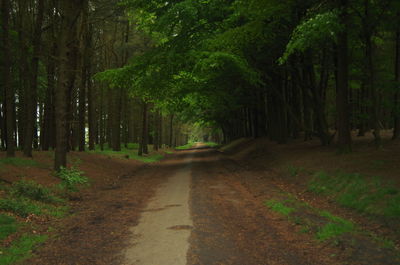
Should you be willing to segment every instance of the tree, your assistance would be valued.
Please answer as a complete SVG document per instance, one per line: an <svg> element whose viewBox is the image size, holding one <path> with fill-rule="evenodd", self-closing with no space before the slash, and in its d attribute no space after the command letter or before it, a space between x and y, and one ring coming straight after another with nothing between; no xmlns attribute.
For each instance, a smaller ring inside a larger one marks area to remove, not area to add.
<svg viewBox="0 0 400 265"><path fill-rule="evenodd" d="M62 167L66 167L67 159L67 150L68 144L67 139L68 121L67 123L68 112L67 99L71 84L71 80L67 79L71 75L70 71L74 69L68 68L68 62L75 60L73 51L70 42L74 43L77 37L76 34L77 21L83 9L83 3L79 0L63 0L60 4L61 22L58 47L58 78L57 87L55 95L56 113L55 112L56 124L56 140L55 161L54 168L58 171Z"/></svg>
<svg viewBox="0 0 400 265"><path fill-rule="evenodd" d="M9 29L10 0L2 0L1 3L2 27L2 44L3 56L2 61L3 69L2 73L3 79L3 85L5 89L5 101L4 103L6 107L5 111L6 125L6 134L7 156L11 157L15 156L15 152L14 125L14 109L13 105L15 101L14 90L11 83L11 51L9 35Z"/></svg>

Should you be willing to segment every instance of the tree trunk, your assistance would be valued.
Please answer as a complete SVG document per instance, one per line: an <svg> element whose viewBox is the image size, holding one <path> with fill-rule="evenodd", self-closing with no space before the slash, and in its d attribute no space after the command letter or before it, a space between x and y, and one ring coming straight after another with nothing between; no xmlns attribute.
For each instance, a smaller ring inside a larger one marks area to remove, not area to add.
<svg viewBox="0 0 400 265"><path fill-rule="evenodd" d="M174 116L172 113L170 116L169 132L169 147L173 147L173 122Z"/></svg>
<svg viewBox="0 0 400 265"><path fill-rule="evenodd" d="M142 122L142 128L141 139L139 145L138 155L141 156L148 153L148 149L147 145L148 139L148 118L147 103L143 103Z"/></svg>
<svg viewBox="0 0 400 265"><path fill-rule="evenodd" d="M54 167L55 171L59 171L61 167L66 167L67 161L67 147L68 143L67 138L67 116L68 116L67 109L67 98L71 83L71 80L68 78L71 74L67 71L71 70L68 64L69 61L77 59L72 57L75 56L71 50L72 47L67 44L76 37L76 28L77 18L79 17L82 6L81 0L63 0L60 4L60 11L62 16L61 27L59 36L58 55L58 70L57 89L55 94L56 116L56 145Z"/></svg>
<svg viewBox="0 0 400 265"><path fill-rule="evenodd" d="M15 156L15 149L14 126L14 120L15 122L13 104L14 106L15 98L13 88L11 82L11 52L9 34L9 24L10 0L1 0L2 30L2 48L3 52L2 56L3 70L3 85L5 88L6 117L7 153L7 157L11 157Z"/></svg>
<svg viewBox="0 0 400 265"><path fill-rule="evenodd" d="M394 119L394 129L392 138L393 140L398 139L400 138L400 27L397 27L396 36L395 49L396 47L395 56L395 76L396 88L394 98L394 109L393 113ZM400 13L397 13L397 17L400 18Z"/></svg>
<svg viewBox="0 0 400 265"><path fill-rule="evenodd" d="M32 157L32 146L37 117L37 91L39 59L41 52L41 44L42 28L44 17L44 0L38 0L38 10L34 32L33 37L33 55L32 60L30 65L31 67L31 82L29 88L26 92L27 112L24 136L24 142L23 151L24 155L28 157Z"/></svg>
<svg viewBox="0 0 400 265"><path fill-rule="evenodd" d="M348 0L338 0L339 6L341 10L340 18L340 22L344 28L338 35L337 60L337 93L336 97L337 115L338 141L338 146L341 152L351 152L351 140L350 127L349 114L348 91L348 9Z"/></svg>

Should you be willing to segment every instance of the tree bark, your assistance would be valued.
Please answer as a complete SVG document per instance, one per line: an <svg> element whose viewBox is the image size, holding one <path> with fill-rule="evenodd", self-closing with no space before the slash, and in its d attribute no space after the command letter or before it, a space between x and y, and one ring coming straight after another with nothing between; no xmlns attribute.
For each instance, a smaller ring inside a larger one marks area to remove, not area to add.
<svg viewBox="0 0 400 265"><path fill-rule="evenodd" d="M142 129L141 138L139 146L138 155L141 156L148 153L148 145L147 147L148 141L148 113L147 107L148 109L147 103L143 103L142 122Z"/></svg>
<svg viewBox="0 0 400 265"><path fill-rule="evenodd" d="M38 74L39 60L41 52L41 44L42 28L44 17L44 0L38 0L38 4L37 15L33 37L33 55L31 63L31 76L29 89L26 92L27 112L25 128L24 133L24 142L23 151L24 155L28 157L32 157L32 147L37 117L37 92Z"/></svg>
<svg viewBox="0 0 400 265"><path fill-rule="evenodd" d="M348 9L348 0L338 0L339 6L341 10L340 18L340 22L344 27L342 31L338 34L337 57L337 92L336 96L337 116L338 140L338 145L340 152L350 152L352 147L351 146L351 140L350 127L349 114L348 91Z"/></svg>
<svg viewBox="0 0 400 265"><path fill-rule="evenodd" d="M63 0L60 4L60 12L62 16L61 27L59 36L58 53L58 70L57 89L55 95L56 115L56 145L54 165L54 170L59 171L61 167L66 167L67 161L67 147L68 143L67 138L67 125L68 124L67 117L68 116L67 109L67 100L71 82L69 78L71 75L68 62L77 58L70 58L74 55L69 44L72 39L73 42L76 38L76 24L82 8L82 4L80 0Z"/></svg>
<svg viewBox="0 0 400 265"><path fill-rule="evenodd" d="M2 0L1 3L2 27L2 40L3 48L2 46L3 53L2 57L3 61L3 86L5 87L6 121L6 133L7 137L6 141L7 147L7 157L11 157L15 156L15 149L14 126L14 121L15 121L13 105L14 105L15 99L14 91L11 82L11 53L9 33L10 0Z"/></svg>
<svg viewBox="0 0 400 265"><path fill-rule="evenodd" d="M392 139L394 140L400 138L400 27L397 27L396 33L395 52L395 76L396 88L394 96L394 109L393 113L394 119L394 127ZM400 13L397 13L397 18L399 18L400 20Z"/></svg>

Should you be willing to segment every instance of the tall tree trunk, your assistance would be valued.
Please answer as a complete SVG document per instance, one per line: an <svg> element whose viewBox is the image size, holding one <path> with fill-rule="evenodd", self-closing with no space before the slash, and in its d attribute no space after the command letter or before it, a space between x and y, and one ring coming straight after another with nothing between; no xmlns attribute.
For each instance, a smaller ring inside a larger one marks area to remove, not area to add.
<svg viewBox="0 0 400 265"><path fill-rule="evenodd" d="M54 59L57 55L57 50L56 43L54 43L52 49L51 53L48 57L47 74L47 87L45 99L44 115L43 122L43 128L41 132L43 135L42 140L43 138L43 143L41 143L42 149L47 151L50 147L54 149L55 147L55 108L54 104L55 98L55 90L56 82L55 78L56 70L55 72L56 63Z"/></svg>
<svg viewBox="0 0 400 265"><path fill-rule="evenodd" d="M170 117L169 132L169 147L174 147L173 144L173 124L174 114L171 114Z"/></svg>
<svg viewBox="0 0 400 265"><path fill-rule="evenodd" d="M89 81L88 71L90 62L89 51L91 48L91 33L88 29L88 20L89 4L88 0L83 1L83 7L81 27L81 43L84 47L81 47L82 55L81 81L79 92L79 102L78 141L78 147L80 152L85 151L85 141L86 135L85 131L86 125L86 94L87 88Z"/></svg>
<svg viewBox="0 0 400 265"><path fill-rule="evenodd" d="M37 15L33 37L33 55L31 63L31 73L30 84L29 88L26 92L27 112L24 136L24 142L23 151L24 155L28 157L32 157L32 147L37 117L37 91L39 59L41 52L41 44L42 28L44 16L44 0L38 0L38 6Z"/></svg>
<svg viewBox="0 0 400 265"><path fill-rule="evenodd" d="M67 161L67 147L68 143L67 138L67 115L68 117L67 108L67 98L71 83L69 70L72 70L69 66L68 62L77 58L70 58L74 56L70 45L67 44L76 37L76 24L82 8L80 0L63 0L60 4L60 11L62 16L61 27L59 36L58 55L58 71L57 88L55 96L56 114L56 145L54 165L54 170L59 171L61 167L66 167Z"/></svg>
<svg viewBox="0 0 400 265"><path fill-rule="evenodd" d="M11 52L9 34L9 24L10 0L1 0L2 30L2 46L3 53L2 57L3 71L3 86L5 87L5 91L6 97L5 96L6 110L6 118L7 152L7 156L11 157L15 156L15 149L14 126L14 121L15 121L13 105L14 105L15 99L14 91L11 82Z"/></svg>
<svg viewBox="0 0 400 265"><path fill-rule="evenodd" d="M139 145L138 155L141 156L148 153L148 146L147 148L148 140L148 116L147 103L143 102L142 121L142 130L141 137Z"/></svg>
<svg viewBox="0 0 400 265"><path fill-rule="evenodd" d="M154 130L153 149L154 151L158 151L159 147L159 110L156 110L154 113Z"/></svg>
<svg viewBox="0 0 400 265"><path fill-rule="evenodd" d="M338 140L338 146L341 152L351 152L351 144L350 123L349 118L348 87L348 9L348 0L338 0L339 6L341 10L340 17L340 22L343 26L343 30L338 34L337 57L337 92L336 96L337 116Z"/></svg>
<svg viewBox="0 0 400 265"><path fill-rule="evenodd" d="M394 109L393 113L394 119L394 129L392 138L393 140L398 139L400 138L400 28L398 25L396 32L396 37L395 48L396 46L395 55L395 75L396 89L394 97ZM397 15L398 21L400 21L400 12L398 12Z"/></svg>

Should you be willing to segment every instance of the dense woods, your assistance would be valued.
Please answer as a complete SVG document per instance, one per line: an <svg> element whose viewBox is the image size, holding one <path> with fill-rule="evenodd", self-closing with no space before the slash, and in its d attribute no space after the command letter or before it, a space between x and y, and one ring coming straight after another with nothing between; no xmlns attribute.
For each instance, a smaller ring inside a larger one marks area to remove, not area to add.
<svg viewBox="0 0 400 265"><path fill-rule="evenodd" d="M0 146L12 157L19 148L27 158L32 156L32 149L44 150L55 149L55 170L66 165L66 153L70 150L86 151L107 146L119 151L122 145L132 142L140 143L139 154L147 154L149 142L157 149L163 145L174 146L186 143L189 134L184 124L194 124L208 128L215 140L227 142L240 137L254 137L267 136L280 143L286 143L289 139L303 137L305 141L317 136L323 145L337 144L340 151L347 152L351 150L353 130L360 137L373 132L376 146L381 146L381 130L393 129L393 139L400 139L400 2L393 0L337 0L333 1L303 0L280 1L276 0L180 0L167 1L149 0L1 0L1 15Z"/></svg>

